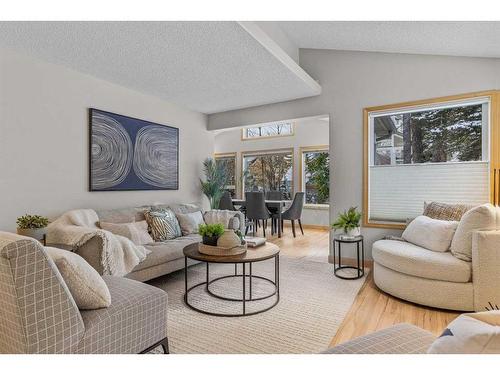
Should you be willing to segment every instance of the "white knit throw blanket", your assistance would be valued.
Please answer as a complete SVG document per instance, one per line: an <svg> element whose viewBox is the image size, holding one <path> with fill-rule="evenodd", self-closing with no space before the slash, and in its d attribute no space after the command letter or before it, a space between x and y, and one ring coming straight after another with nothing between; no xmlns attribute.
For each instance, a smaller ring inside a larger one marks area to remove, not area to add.
<svg viewBox="0 0 500 375"><path fill-rule="evenodd" d="M103 275L123 276L131 272L139 263L143 261L150 252L142 246L136 245L127 238L112 233L101 229L97 225L98 217L95 211L91 209L80 209L70 211L64 214L48 226L47 239L47 243L58 244L62 244L70 247L71 251L75 251L96 236L102 240L103 246L101 257L101 262L103 269Z"/></svg>

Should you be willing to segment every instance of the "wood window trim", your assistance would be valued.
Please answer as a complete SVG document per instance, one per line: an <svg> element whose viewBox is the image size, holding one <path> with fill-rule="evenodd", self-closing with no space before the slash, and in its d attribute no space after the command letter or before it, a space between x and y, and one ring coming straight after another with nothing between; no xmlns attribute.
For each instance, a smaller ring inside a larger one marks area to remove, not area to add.
<svg viewBox="0 0 500 375"><path fill-rule="evenodd" d="M244 162L245 156L253 156L251 155L259 156L276 153L276 154L285 153L290 153L292 156L292 178L295 173L295 151L293 147L287 148L269 149L257 150L245 151L241 152L240 170L240 174L239 179L241 182L240 190L241 194L241 198L243 199L245 194L244 187L243 177L244 167ZM295 179L293 177L291 186L292 190L291 193L292 197L294 196L296 183Z"/></svg>
<svg viewBox="0 0 500 375"><path fill-rule="evenodd" d="M369 130L369 114L373 112L384 111L395 109L402 109L406 107L413 107L471 99L486 97L490 99L490 120L489 124L490 150L490 203L500 205L500 102L500 90L483 91L412 101L363 108L363 216L363 227L395 229L405 229L405 224L396 224L376 222L370 222L368 217L369 201L369 141L370 137Z"/></svg>
<svg viewBox="0 0 500 375"><path fill-rule="evenodd" d="M299 147L299 153L298 157L299 161L298 172L299 174L298 179L299 187L298 191L304 192L305 194L304 183L305 181L303 180L304 176L303 171L303 156L304 152L325 152L323 151L329 152L329 145L318 145L314 146L303 146ZM308 204L304 203L304 208L309 209L324 210L328 210L330 205L328 204Z"/></svg>

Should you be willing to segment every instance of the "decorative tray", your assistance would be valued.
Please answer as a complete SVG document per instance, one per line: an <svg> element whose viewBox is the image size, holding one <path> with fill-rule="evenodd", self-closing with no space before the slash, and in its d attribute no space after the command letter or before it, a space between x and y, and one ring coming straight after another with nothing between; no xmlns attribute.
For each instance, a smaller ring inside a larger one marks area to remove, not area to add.
<svg viewBox="0 0 500 375"><path fill-rule="evenodd" d="M227 248L215 246L206 245L200 242L198 247L198 251L203 254L207 255L218 256L231 256L243 254L247 251L247 245L245 244L231 248Z"/></svg>

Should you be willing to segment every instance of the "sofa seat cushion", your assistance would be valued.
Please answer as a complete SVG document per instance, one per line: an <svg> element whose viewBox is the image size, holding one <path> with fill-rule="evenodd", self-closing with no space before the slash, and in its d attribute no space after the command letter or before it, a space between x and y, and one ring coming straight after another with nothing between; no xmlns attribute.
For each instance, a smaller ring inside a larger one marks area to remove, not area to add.
<svg viewBox="0 0 500 375"><path fill-rule="evenodd" d="M77 349L77 353L131 354L141 352L167 336L167 317L168 297L165 291L147 284L125 278L109 276L103 276L111 295L111 305L107 308L84 311L80 311L85 328L84 336Z"/></svg>
<svg viewBox="0 0 500 375"><path fill-rule="evenodd" d="M380 240L373 243L372 254L374 261L386 267L399 272L418 277L436 280L465 283L471 281L471 264L455 257L449 252L439 252L431 251L410 243L400 241L386 240Z"/></svg>
<svg viewBox="0 0 500 375"><path fill-rule="evenodd" d="M147 258L133 269L133 272L151 267L171 261L173 261L184 257L183 252L184 247L190 244L201 241L201 237L197 234L192 234L190 235L184 236L162 242L158 242L151 244L145 245L145 247L152 252L147 257Z"/></svg>

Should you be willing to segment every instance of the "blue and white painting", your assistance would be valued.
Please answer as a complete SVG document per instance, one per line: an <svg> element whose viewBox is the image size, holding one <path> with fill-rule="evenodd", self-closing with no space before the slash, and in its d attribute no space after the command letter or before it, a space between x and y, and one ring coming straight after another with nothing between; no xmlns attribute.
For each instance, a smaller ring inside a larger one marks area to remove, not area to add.
<svg viewBox="0 0 500 375"><path fill-rule="evenodd" d="M90 109L90 191L150 190L178 190L178 172L179 132L178 128L162 125L95 109Z"/></svg>

